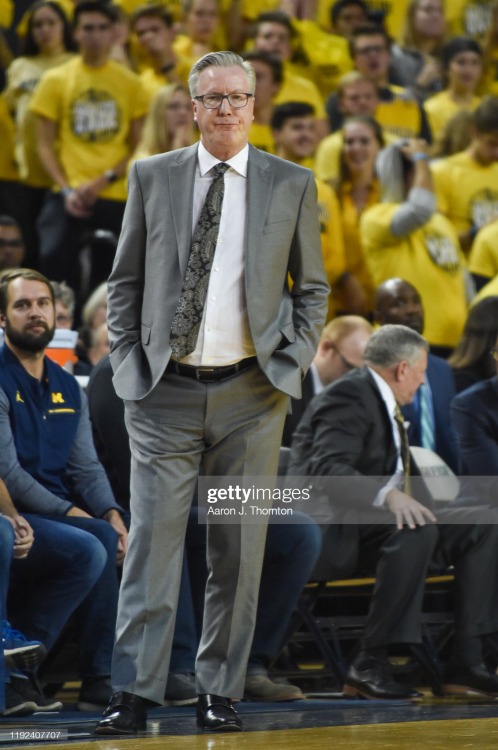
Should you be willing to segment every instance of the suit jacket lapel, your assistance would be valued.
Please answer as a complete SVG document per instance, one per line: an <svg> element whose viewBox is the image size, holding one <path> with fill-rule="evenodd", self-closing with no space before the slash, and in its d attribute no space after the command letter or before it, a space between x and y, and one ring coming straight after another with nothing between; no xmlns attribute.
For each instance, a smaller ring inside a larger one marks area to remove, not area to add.
<svg viewBox="0 0 498 750"><path fill-rule="evenodd" d="M168 175L171 206L179 256L179 260L182 276L185 272L191 247L192 235L192 215L193 197L197 158L198 144L179 152L177 160L171 164Z"/></svg>
<svg viewBox="0 0 498 750"><path fill-rule="evenodd" d="M386 460L384 468L385 475L394 473L398 455L393 435L393 426L384 401L380 392L373 378L367 369L365 369L367 381L372 391L379 411L379 415L383 423L386 434Z"/></svg>

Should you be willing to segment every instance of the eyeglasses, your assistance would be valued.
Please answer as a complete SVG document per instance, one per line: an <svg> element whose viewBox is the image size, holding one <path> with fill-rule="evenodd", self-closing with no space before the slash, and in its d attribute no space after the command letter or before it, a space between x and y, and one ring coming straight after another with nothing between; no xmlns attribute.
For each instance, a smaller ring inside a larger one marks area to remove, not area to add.
<svg viewBox="0 0 498 750"><path fill-rule="evenodd" d="M10 240L4 239L0 239L0 248L5 248L10 247L15 248L19 248L23 246L23 241L20 239L14 239Z"/></svg>
<svg viewBox="0 0 498 750"><path fill-rule="evenodd" d="M372 45L362 48L353 50L355 55L368 55L373 53L378 54L389 51L385 45Z"/></svg>
<svg viewBox="0 0 498 750"><path fill-rule="evenodd" d="M222 104L224 99L226 99L231 107L235 109L242 108L246 106L250 98L254 96L254 94L248 93L233 93L228 95L214 94L195 96L194 99L200 101L206 109L218 109Z"/></svg>

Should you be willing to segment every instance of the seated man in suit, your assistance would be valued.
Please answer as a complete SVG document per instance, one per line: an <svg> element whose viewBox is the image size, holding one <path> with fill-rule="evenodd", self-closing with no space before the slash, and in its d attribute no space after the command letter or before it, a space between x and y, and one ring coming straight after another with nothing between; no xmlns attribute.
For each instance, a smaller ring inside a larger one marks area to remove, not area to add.
<svg viewBox="0 0 498 750"><path fill-rule="evenodd" d="M481 637L495 632L498 627L496 600L498 573L496 562L498 531L496 525L478 526L467 523L472 513L462 509L438 511L438 526L432 508L432 500L421 479L416 482L417 468L410 454L407 437L399 407L412 401L418 388L425 380L428 344L418 333L405 326L387 325L379 329L368 342L364 356L366 367L354 371L327 387L309 406L294 436L288 474L323 478L312 482L322 494L326 492L333 511L332 540L338 555L348 553L350 574L361 565L375 571L377 579L359 652L349 670L344 687L345 694L373 698L410 699L417 696L409 687L396 682L389 668L388 649L392 643L415 644L421 641L420 617L426 572L434 552L439 564L455 565L456 579L455 614L455 635L452 654L444 672L442 692L448 695L474 693L498 696L498 677L482 663ZM343 491L336 489L339 481Z"/></svg>
<svg viewBox="0 0 498 750"><path fill-rule="evenodd" d="M298 400L292 399L292 413L286 416L282 445L290 448L293 434L305 410L312 398L323 390L328 385L352 370L363 365L363 353L366 345L373 331L372 327L367 320L359 316L340 316L329 322L324 328L320 338L318 349L310 368L304 379L302 387L302 398Z"/></svg>
<svg viewBox="0 0 498 750"><path fill-rule="evenodd" d="M459 469L457 440L450 416L450 404L456 393L452 370L448 363L442 358L429 353L425 383L421 385L411 403L403 406L401 410L408 423L408 437L410 445L424 447L436 452L457 475ZM375 321L381 325L388 324L403 324L422 335L424 327L424 310L419 292L412 284L400 278L392 278L377 286L375 298Z"/></svg>

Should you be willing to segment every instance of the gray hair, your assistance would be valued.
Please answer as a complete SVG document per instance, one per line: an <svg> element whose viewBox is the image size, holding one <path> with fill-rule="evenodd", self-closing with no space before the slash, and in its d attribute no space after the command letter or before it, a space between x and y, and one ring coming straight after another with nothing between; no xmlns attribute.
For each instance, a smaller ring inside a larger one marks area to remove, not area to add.
<svg viewBox="0 0 498 750"><path fill-rule="evenodd" d="M66 308L71 316L74 316L75 304L75 294L72 288L67 285L65 281L59 282L55 281L51 281L52 289L53 287L55 302L60 301L62 305Z"/></svg>
<svg viewBox="0 0 498 750"><path fill-rule="evenodd" d="M388 324L383 326L372 335L367 344L364 354L364 360L367 365L377 366L381 368L387 368L406 360L412 366L419 358L422 350L428 352L429 346L426 340L419 334L406 326Z"/></svg>
<svg viewBox="0 0 498 750"><path fill-rule="evenodd" d="M188 83L192 99L198 95L198 80L201 72L206 69L213 66L224 68L235 67L240 67L246 75L248 82L249 93L254 94L256 83L256 78L254 69L252 65L249 61L244 61L242 57L235 53L230 51L222 51L208 53L202 57L193 65L189 74Z"/></svg>

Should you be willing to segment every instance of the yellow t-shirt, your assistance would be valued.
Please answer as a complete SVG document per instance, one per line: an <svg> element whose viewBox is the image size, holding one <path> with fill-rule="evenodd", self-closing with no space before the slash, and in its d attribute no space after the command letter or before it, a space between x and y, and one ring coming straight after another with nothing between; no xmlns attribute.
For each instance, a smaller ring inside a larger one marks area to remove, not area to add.
<svg viewBox="0 0 498 750"><path fill-rule="evenodd" d="M12 23L13 15L13 9L14 11L12 0L0 0L0 26L4 29L9 29Z"/></svg>
<svg viewBox="0 0 498 750"><path fill-rule="evenodd" d="M459 235L465 232L473 226L480 228L493 219L498 217L498 163L494 163L489 166L482 166L469 156L467 152L463 151L452 156L434 161L431 165L439 211L449 218Z"/></svg>
<svg viewBox="0 0 498 750"><path fill-rule="evenodd" d="M22 181L31 186L43 188L50 187L51 181L40 161L37 150L36 123L35 116L29 110L29 105L35 90L43 74L48 70L56 67L69 61L74 56L70 53L64 53L54 58L41 56L16 58L9 67L7 73L7 86L5 94L10 106L14 109L17 128L16 149L16 157Z"/></svg>
<svg viewBox="0 0 498 750"><path fill-rule="evenodd" d="M492 278L498 275L498 219L491 224L482 228L477 234L473 243L468 263L469 271L476 274L490 278Z"/></svg>
<svg viewBox="0 0 498 750"><path fill-rule="evenodd" d="M293 25L300 36L300 45L309 61L309 65L301 70L295 70L296 74L308 78L317 85L322 97L326 97L337 89L338 83L341 77L353 69L353 64L349 52L349 46L347 40L340 36L325 32L312 20L301 21L293 18Z"/></svg>
<svg viewBox="0 0 498 750"><path fill-rule="evenodd" d="M0 180L5 181L19 181L19 176L14 156L15 146L15 125L10 113L7 103L3 95L0 94L0 142L1 146L0 151Z"/></svg>
<svg viewBox="0 0 498 750"><path fill-rule="evenodd" d="M329 284L331 288L344 273L346 269L345 247L342 235L340 209L336 195L330 186L319 180L315 180L317 188L318 198L317 202L320 228L323 261ZM329 298L328 319L332 318L338 308L334 290L332 290Z"/></svg>
<svg viewBox="0 0 498 750"><path fill-rule="evenodd" d="M253 121L249 131L249 142L257 148L263 151L274 154L276 153L274 140L271 127L268 125L260 124Z"/></svg>
<svg viewBox="0 0 498 750"><path fill-rule="evenodd" d="M426 99L424 103L424 107L427 114L433 137L435 139L439 138L442 134L447 124L452 117L461 111L466 111L473 112L477 107L482 99L478 96L474 96L469 104L465 106L457 105L446 90L439 93Z"/></svg>
<svg viewBox="0 0 498 750"><path fill-rule="evenodd" d="M274 99L275 106L288 102L306 102L314 107L314 114L317 119L327 119L324 101L317 87L308 79L292 75L284 67L284 79L277 95Z"/></svg>
<svg viewBox="0 0 498 750"><path fill-rule="evenodd" d="M476 294L471 303L471 307L475 306L479 302L483 299L493 296L498 296L498 276L496 276L490 281Z"/></svg>
<svg viewBox="0 0 498 750"><path fill-rule="evenodd" d="M178 83L187 87L188 77L191 67L191 63L187 58L178 56L178 61L174 68L166 74L160 73L156 73L152 67L144 67L139 76L141 84L147 96L148 104L159 89L171 83Z"/></svg>
<svg viewBox="0 0 498 750"><path fill-rule="evenodd" d="M376 109L375 118L384 130L396 138L416 138L421 136L422 121L420 105L410 92L401 87L392 85L388 87L389 99L381 100Z"/></svg>
<svg viewBox="0 0 498 750"><path fill-rule="evenodd" d="M256 20L261 13L278 9L280 5L280 0L242 0L241 7L241 15L244 19L251 20Z"/></svg>
<svg viewBox="0 0 498 750"><path fill-rule="evenodd" d="M492 10L496 0L448 0L445 4L445 15L450 32L454 35L462 35L469 36L480 42L482 42L491 23Z"/></svg>
<svg viewBox="0 0 498 750"><path fill-rule="evenodd" d="M75 187L100 175L130 155L129 139L131 122L144 116L147 111L147 98L138 76L112 60L97 69L86 66L78 56L69 62L46 73L37 87L29 111L58 123L59 157L70 186ZM126 200L126 183L123 177L110 185L99 196L104 199Z"/></svg>
<svg viewBox="0 0 498 750"><path fill-rule="evenodd" d="M399 208L399 204L381 203L365 211L360 221L360 235L365 256L375 287L392 277L399 277L412 283L420 293L425 311L424 337L433 345L452 347L456 345L466 320L467 311L464 276L464 260L455 231L451 223L441 214L435 213L424 226L404 237L397 237L392 234L390 227L394 215Z"/></svg>
<svg viewBox="0 0 498 750"><path fill-rule="evenodd" d="M370 187L367 204L363 211L359 212L351 194L351 185L347 183L341 186L339 195L340 199L341 224L344 243L346 250L346 269L357 278L367 297L368 311L373 310L375 286L368 266L365 260L360 234L360 220L363 213L371 207L376 205L379 201L379 186L375 180Z"/></svg>

